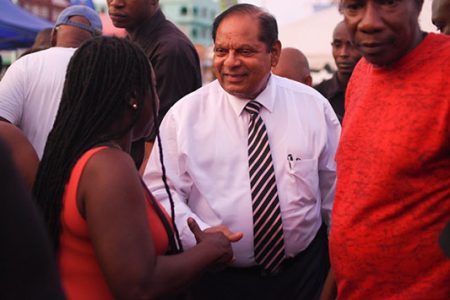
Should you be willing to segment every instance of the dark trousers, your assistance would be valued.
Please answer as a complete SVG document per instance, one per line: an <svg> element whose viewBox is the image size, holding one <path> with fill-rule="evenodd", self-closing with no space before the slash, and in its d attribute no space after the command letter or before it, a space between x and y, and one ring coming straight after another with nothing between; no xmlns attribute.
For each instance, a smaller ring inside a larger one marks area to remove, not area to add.
<svg viewBox="0 0 450 300"><path fill-rule="evenodd" d="M265 275L260 267L242 268L228 268L223 271L215 273L207 273L198 281L194 285L191 290L190 299L195 300L262 300L266 299L285 300L295 299L302 300L313 300L318 299L330 266L328 252L328 240L325 226L322 226L315 238L305 250L300 253L295 257L284 262L281 271L275 275Z"/></svg>

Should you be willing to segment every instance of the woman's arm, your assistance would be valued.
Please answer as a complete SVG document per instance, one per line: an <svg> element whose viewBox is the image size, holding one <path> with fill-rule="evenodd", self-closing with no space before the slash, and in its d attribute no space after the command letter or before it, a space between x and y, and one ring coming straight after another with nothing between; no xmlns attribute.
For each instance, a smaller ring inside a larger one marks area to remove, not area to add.
<svg viewBox="0 0 450 300"><path fill-rule="evenodd" d="M98 153L89 160L80 180L78 191L78 208L87 221L89 232L100 266L107 282L114 296L119 299L151 299L178 292L206 269L212 267L223 266L230 262L233 256L230 243L222 233L206 233L198 229L195 224L190 224L199 242L197 246L179 255L167 256L156 256L154 245L149 228L144 195L138 174L131 158L124 152L114 149L108 149Z"/></svg>
<svg viewBox="0 0 450 300"><path fill-rule="evenodd" d="M34 148L20 129L14 125L4 121L4 119L0 121L0 137L7 145L10 149L15 166L25 181L28 189L31 191L35 178L39 162L39 159Z"/></svg>

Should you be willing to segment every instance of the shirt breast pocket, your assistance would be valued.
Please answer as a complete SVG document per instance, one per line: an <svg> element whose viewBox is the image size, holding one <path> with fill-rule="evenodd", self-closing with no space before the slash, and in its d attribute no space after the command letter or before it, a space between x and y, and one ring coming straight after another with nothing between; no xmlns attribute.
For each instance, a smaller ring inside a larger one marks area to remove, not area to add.
<svg viewBox="0 0 450 300"><path fill-rule="evenodd" d="M288 162L288 167L291 180L294 186L292 190L294 199L290 200L300 200L304 201L308 203L315 202L319 199L319 191L318 168L318 163L317 159L301 159L303 160L292 158L294 159Z"/></svg>

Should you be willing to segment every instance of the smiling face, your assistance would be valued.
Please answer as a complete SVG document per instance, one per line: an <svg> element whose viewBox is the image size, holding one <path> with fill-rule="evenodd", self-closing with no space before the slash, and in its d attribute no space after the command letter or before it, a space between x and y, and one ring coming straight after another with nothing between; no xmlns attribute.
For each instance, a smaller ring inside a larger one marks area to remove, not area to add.
<svg viewBox="0 0 450 300"><path fill-rule="evenodd" d="M138 26L144 21L155 13L158 7L158 0L107 0L109 14L112 21L115 27L121 28L125 28L127 31L131 31Z"/></svg>
<svg viewBox="0 0 450 300"><path fill-rule="evenodd" d="M442 34L450 35L450 0L433 0L432 7L432 22Z"/></svg>
<svg viewBox="0 0 450 300"><path fill-rule="evenodd" d="M240 14L233 14L224 18L219 25L216 33L213 62L214 72L223 89L229 93L237 97L247 99L253 99L258 96L266 86L270 74L271 68L277 64L282 45L277 41L268 49L265 43L259 40L260 30L256 15Z"/></svg>
<svg viewBox="0 0 450 300"><path fill-rule="evenodd" d="M351 75L352 72L356 64L362 56L358 51L353 45L350 39L350 35L344 22L340 22L336 27L333 33L332 49L332 53L339 73L347 75Z"/></svg>
<svg viewBox="0 0 450 300"><path fill-rule="evenodd" d="M393 64L419 44L422 37L418 22L418 17L423 2L420 0L341 0L341 10L344 14L351 38L355 46L368 61L377 66L387 66Z"/></svg>

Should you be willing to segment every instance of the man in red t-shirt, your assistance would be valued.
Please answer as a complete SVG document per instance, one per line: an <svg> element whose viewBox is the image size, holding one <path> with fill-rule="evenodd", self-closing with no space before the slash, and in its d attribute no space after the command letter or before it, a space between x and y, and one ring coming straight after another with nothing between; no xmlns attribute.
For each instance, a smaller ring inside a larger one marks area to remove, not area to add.
<svg viewBox="0 0 450 300"><path fill-rule="evenodd" d="M337 154L337 185L332 217L332 224L329 243L332 268L330 279L334 277L337 289L336 299L450 299L450 261L439 246L439 235L450 219L450 37L421 31L417 20L423 4L422 0L396 0L390 1L368 0L341 0L340 6L354 44L363 56L353 73L346 93L346 110L340 144Z"/></svg>

